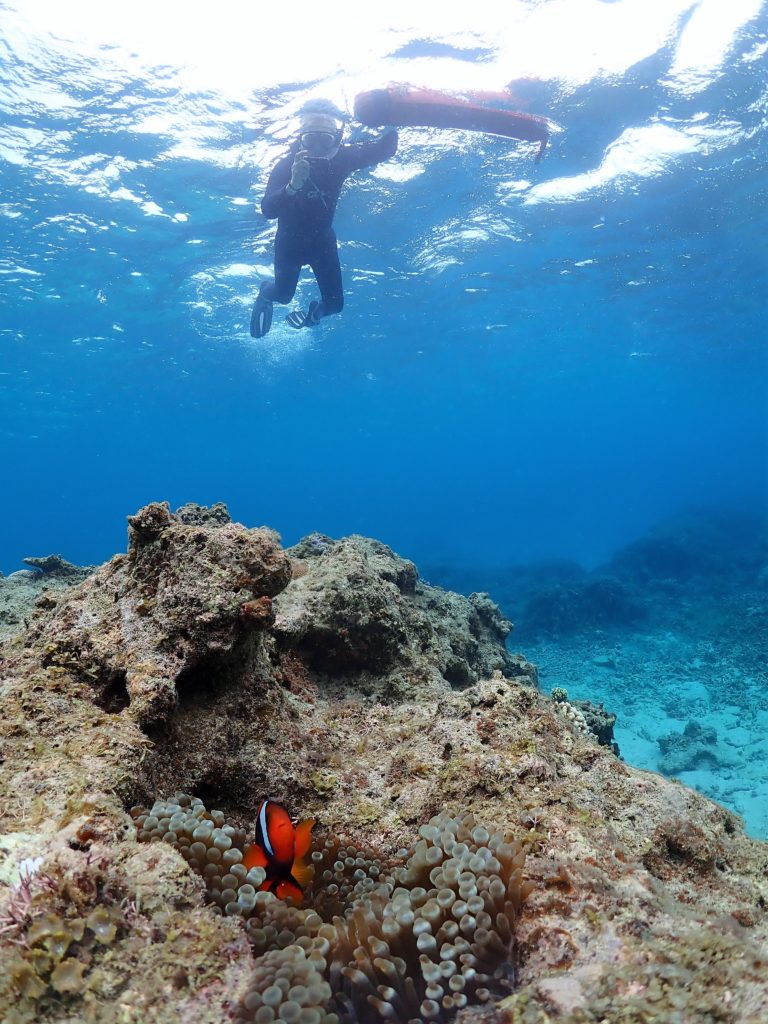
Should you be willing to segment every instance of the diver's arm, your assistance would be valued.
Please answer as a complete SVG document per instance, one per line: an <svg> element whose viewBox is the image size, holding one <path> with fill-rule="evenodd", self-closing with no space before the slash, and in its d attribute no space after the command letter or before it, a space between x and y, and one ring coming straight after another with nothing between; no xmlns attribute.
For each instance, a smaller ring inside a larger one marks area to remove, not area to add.
<svg viewBox="0 0 768 1024"><path fill-rule="evenodd" d="M382 136L375 140L347 145L342 150L346 165L344 169L348 172L364 167L373 166L394 156L398 147L398 134L396 129L391 129Z"/></svg>
<svg viewBox="0 0 768 1024"><path fill-rule="evenodd" d="M264 216L269 219L274 219L280 216L293 199L290 189L286 189L291 180L294 155L290 154L278 162L271 172L261 204L261 209Z"/></svg>

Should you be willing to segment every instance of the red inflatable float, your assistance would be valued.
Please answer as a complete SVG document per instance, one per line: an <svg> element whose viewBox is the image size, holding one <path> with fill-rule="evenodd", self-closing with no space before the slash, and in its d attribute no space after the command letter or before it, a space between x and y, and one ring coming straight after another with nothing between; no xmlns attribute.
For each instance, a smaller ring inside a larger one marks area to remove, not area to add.
<svg viewBox="0 0 768 1024"><path fill-rule="evenodd" d="M536 162L540 160L550 135L547 119L536 115L484 106L449 94L403 86L390 86L358 94L354 102L354 115L360 122L370 127L380 127L384 125L447 128L484 132L539 143ZM483 95L508 101L510 97L500 93Z"/></svg>

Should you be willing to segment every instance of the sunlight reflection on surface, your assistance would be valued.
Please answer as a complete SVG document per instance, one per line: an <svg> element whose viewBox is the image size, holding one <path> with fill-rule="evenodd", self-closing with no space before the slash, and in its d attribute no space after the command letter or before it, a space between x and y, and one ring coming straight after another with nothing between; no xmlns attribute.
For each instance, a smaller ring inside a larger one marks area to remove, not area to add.
<svg viewBox="0 0 768 1024"><path fill-rule="evenodd" d="M134 69L138 66L176 69L187 87L217 90L234 99L277 83L321 81L325 94L333 84L341 94L352 81L356 90L374 79L379 85L393 69L392 54L415 40L435 40L458 51L483 50L482 61L440 59L440 55L396 62L399 71L405 63L415 82L426 73L435 88L501 88L514 77L536 76L575 84L599 75L619 74L660 47L684 13L691 15L682 37L674 72L684 78L715 72L737 30L760 10L761 0L622 0L613 4L594 0L556 0L535 4L478 0L468 9L432 2L419 4L396 0L380 6L343 2L334 5L334 19L322 5L305 1L293 4L288 27L283 9L237 0L220 0L213 13L210 5L179 0L135 0L129 5L97 4L90 0L18 0L6 6L16 25L58 47L88 47L110 61Z"/></svg>

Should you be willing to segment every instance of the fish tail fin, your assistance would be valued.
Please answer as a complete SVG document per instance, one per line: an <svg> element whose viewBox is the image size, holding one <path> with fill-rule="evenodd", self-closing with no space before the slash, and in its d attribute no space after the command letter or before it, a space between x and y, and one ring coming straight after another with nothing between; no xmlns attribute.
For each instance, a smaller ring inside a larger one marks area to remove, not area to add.
<svg viewBox="0 0 768 1024"><path fill-rule="evenodd" d="M312 837L311 833L315 823L315 819L305 819L296 826L294 841L294 855L296 859L301 859L310 851Z"/></svg>
<svg viewBox="0 0 768 1024"><path fill-rule="evenodd" d="M314 867L306 864L301 858L297 858L294 862L291 872L291 876L303 890L307 887L314 877Z"/></svg>

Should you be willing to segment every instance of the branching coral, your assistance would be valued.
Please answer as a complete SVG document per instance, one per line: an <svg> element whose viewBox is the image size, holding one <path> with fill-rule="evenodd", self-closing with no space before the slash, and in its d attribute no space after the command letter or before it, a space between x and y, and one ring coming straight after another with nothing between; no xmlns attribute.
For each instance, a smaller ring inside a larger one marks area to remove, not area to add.
<svg viewBox="0 0 768 1024"><path fill-rule="evenodd" d="M576 730L584 735L589 736L593 735L587 723L583 712L568 701L561 701L556 704L559 711L565 719L569 721Z"/></svg>

